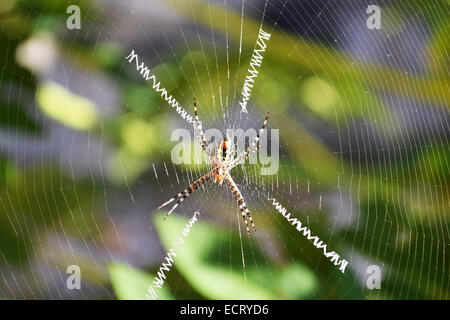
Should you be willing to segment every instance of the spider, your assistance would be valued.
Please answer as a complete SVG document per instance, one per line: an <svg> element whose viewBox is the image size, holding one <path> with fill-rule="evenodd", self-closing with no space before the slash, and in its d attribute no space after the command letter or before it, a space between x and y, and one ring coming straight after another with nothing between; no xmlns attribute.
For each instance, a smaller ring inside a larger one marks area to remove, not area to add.
<svg viewBox="0 0 450 320"><path fill-rule="evenodd" d="M265 128L269 115L267 111L263 124L261 128L252 142L242 153L235 157L235 146L231 139L227 137L221 141L216 150L215 156L209 152L208 145L202 129L201 123L198 116L196 98L193 103L195 115L194 130L195 134L201 145L203 150L208 156L213 166L213 169L192 183L185 189L158 207L157 211L175 200L176 202L170 211L165 215L164 220L176 209L181 202L182 202L194 191L214 177L214 183L218 182L221 186L224 180L231 191L237 202L246 226L248 235L250 236L250 231L247 220L247 216L255 232L256 230L251 214L238 187L230 175L230 170L246 161L249 156L260 148L259 140Z"/></svg>

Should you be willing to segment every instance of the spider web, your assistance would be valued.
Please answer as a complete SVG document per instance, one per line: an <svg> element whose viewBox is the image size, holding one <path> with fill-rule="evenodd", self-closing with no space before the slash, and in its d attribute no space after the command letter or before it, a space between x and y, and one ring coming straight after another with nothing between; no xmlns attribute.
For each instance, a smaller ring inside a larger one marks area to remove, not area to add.
<svg viewBox="0 0 450 320"><path fill-rule="evenodd" d="M211 169L210 165L178 165L171 162L172 132L185 128L195 140L193 128L167 105L124 57L133 49L184 109L193 115L192 98L196 97L203 129L260 129L266 110L271 112L265 135L279 129L279 168L274 175L261 175L262 164L244 164L231 172L253 216L257 231L248 239L238 206L227 186L209 182L197 190L171 214L188 220L195 210L201 213L200 221L221 231L215 259L217 271L239 274L244 283L261 283L279 298L449 298L448 161L448 39L442 36L448 28L448 3L439 1L423 4L407 1L381 1L382 29L373 31L366 27L368 1L216 0L218 1L97 1L93 7L82 3L82 29L74 32L48 18L54 15L65 21L64 8L21 3L23 16L38 25L33 33L25 35L57 50L43 51L52 63L50 70L28 73L11 66L20 61L18 39L2 24L6 50L2 57L15 76L0 72L2 104L24 106L6 111L6 123L14 128L0 126L0 146L7 173L0 199L5 230L0 251L0 298L114 298L106 265L114 261L145 270L156 270L165 254L154 220L165 214L154 209ZM98 118L98 125L82 130L73 129L43 112L36 91L50 81L94 102ZM267 199L274 197L350 264L344 275L282 218ZM248 113L242 113L238 102L260 27L271 35L247 108ZM176 266L169 274L168 287L176 298L205 298L178 272ZM130 154L124 146L128 122L130 130L151 125L149 137L133 135L126 143L146 141L147 152ZM82 290L67 290L67 265L82 266ZM366 283L370 264L382 269L382 288L370 291ZM51 22L60 27L50 38L43 32ZM30 120L24 131L16 130L24 112ZM117 53L117 62L102 59L105 52ZM289 291L289 281L307 292ZM218 141L210 142L211 151Z"/></svg>

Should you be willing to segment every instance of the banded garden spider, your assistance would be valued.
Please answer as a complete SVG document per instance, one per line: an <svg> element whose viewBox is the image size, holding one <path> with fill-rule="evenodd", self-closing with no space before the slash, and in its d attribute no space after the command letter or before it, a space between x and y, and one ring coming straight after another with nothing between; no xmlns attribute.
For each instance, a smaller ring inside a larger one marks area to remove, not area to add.
<svg viewBox="0 0 450 320"><path fill-rule="evenodd" d="M172 198L158 207L157 210L165 206L174 201L177 202L167 214L164 218L164 221L178 206L182 202L194 191L214 177L214 182L221 184L225 181L237 201L245 223L248 235L250 236L250 231L247 220L247 216L255 232L256 230L251 214L240 191L230 174L230 170L246 161L249 156L260 148L259 140L265 128L269 115L267 111L263 124L251 144L240 154L234 159L235 149L234 143L228 137L221 141L214 155L210 153L206 139L204 135L200 121L198 116L196 99L194 97L195 127L195 134L201 145L203 150L208 156L213 166L213 169L189 185L188 188L177 194Z"/></svg>

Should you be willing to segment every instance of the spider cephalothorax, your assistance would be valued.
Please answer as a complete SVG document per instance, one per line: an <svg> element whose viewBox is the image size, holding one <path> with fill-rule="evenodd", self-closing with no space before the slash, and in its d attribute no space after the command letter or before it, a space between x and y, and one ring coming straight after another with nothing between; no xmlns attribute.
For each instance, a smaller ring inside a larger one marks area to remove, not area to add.
<svg viewBox="0 0 450 320"><path fill-rule="evenodd" d="M227 138L221 141L217 148L215 158L213 159L214 165L217 169L215 172L214 181L215 182L219 181L221 185L225 176L228 170L230 165L234 159L235 149L234 143L231 139L227 137Z"/></svg>
<svg viewBox="0 0 450 320"><path fill-rule="evenodd" d="M252 143L242 153L235 157L235 147L233 141L228 137L220 142L216 150L216 154L211 154L208 149L208 145L201 126L198 116L196 104L196 100L194 97L195 127L195 133L203 149L207 154L214 168L209 172L192 183L184 190L157 208L159 209L174 201L177 202L167 214L164 219L173 212L174 209L189 196L192 192L196 190L202 185L214 177L214 182L218 181L221 185L225 181L237 201L245 223L248 235L250 235L250 230L248 226L247 216L253 228L256 231L250 212L247 208L246 204L238 187L235 183L230 174L230 170L242 163L249 157L251 153L259 150L259 140L265 128L269 115L268 111L262 126Z"/></svg>

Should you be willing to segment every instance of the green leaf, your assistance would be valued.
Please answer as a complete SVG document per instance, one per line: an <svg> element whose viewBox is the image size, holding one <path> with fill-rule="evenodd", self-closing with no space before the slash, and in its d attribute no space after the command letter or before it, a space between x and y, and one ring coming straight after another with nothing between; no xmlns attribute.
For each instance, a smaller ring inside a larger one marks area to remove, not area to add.
<svg viewBox="0 0 450 320"><path fill-rule="evenodd" d="M146 299L145 295L149 293L147 291L155 277L149 274L121 263L113 263L108 266L108 270L115 293L118 299L125 300L142 300ZM157 289L158 298L164 300L171 300L173 297L167 287L162 287L161 289Z"/></svg>
<svg viewBox="0 0 450 320"><path fill-rule="evenodd" d="M240 259L231 260L231 265L226 268L217 264L217 252L219 252L220 241L229 237L229 233L218 228L214 228L202 222L196 222L193 226L185 241L176 251L175 264L177 269L192 286L195 289L204 296L211 299L276 299L277 297L270 288L265 287L256 281L257 279L249 276L245 280L240 257L240 246L237 234L231 236L230 242L232 250L237 254L232 254ZM179 216L173 215L165 221L162 221L161 216L157 215L155 218L155 225L160 234L161 239L164 246L167 250L176 248L174 244L188 220ZM255 259L262 261L263 257L257 250L257 246L253 248ZM251 252L249 245L244 243L244 251Z"/></svg>
<svg viewBox="0 0 450 320"><path fill-rule="evenodd" d="M279 280L280 287L283 292L285 296L291 297L297 299L304 299L310 297L315 291L318 285L318 281L313 272L303 264L294 263L289 265L280 273Z"/></svg>

